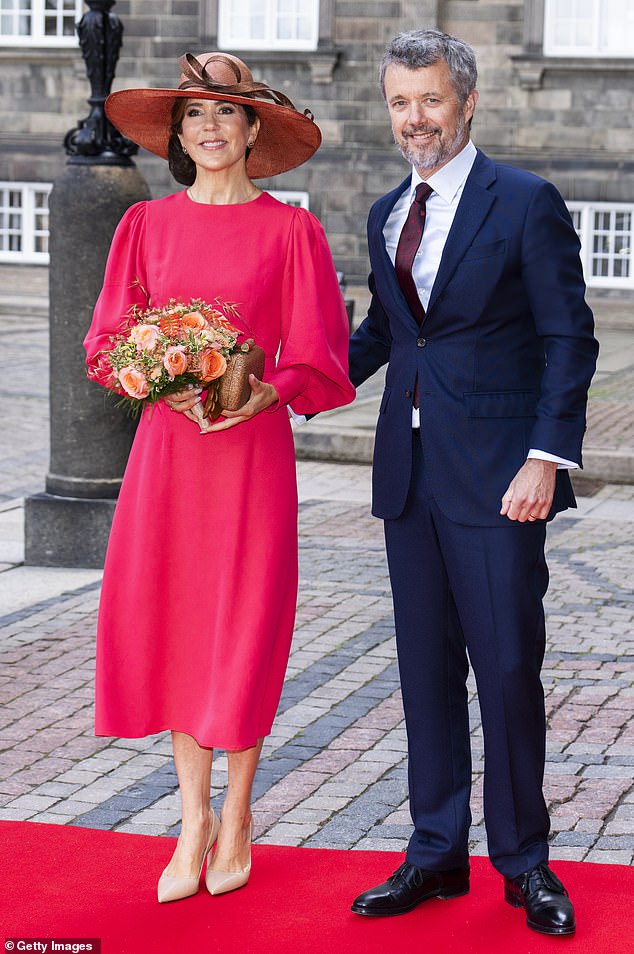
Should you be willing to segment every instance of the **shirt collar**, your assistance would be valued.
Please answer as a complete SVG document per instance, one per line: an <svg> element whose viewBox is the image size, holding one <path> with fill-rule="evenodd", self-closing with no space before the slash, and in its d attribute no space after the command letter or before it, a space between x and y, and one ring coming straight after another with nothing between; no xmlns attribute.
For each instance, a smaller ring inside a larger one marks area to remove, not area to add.
<svg viewBox="0 0 634 954"><path fill-rule="evenodd" d="M425 181L447 204L451 204L459 191L463 186L471 170L477 154L476 146L469 140L463 149L440 169L426 180L422 179L416 168L412 166L412 177L410 189L410 203L413 199L415 190L420 182Z"/></svg>

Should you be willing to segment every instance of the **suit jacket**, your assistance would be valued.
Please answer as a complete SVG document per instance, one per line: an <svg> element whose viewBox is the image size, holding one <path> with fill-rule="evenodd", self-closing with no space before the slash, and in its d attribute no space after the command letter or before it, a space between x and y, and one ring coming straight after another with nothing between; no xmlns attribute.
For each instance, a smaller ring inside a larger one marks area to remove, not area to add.
<svg viewBox="0 0 634 954"><path fill-rule="evenodd" d="M419 327L400 288L383 239L383 227L397 199L410 184L409 178L373 205L368 220L371 304L366 318L350 340L350 377L356 386L388 362L376 433L373 476L373 514L386 519L399 517L404 508L410 482L412 454L411 415L413 389L418 375L422 445L427 475L439 507L452 520L469 525L508 525L508 519L499 516L502 496L532 447L580 463L587 395L598 352L591 312L586 303L578 240L563 199L553 185L524 170L497 164L478 150L446 242L423 325ZM576 503L567 471L559 470L551 515Z"/></svg>

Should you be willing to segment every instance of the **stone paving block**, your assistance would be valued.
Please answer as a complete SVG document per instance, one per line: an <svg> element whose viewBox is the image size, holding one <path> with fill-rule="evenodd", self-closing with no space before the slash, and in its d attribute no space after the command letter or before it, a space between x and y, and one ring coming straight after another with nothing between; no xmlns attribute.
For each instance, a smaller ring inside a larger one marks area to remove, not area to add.
<svg viewBox="0 0 634 954"><path fill-rule="evenodd" d="M550 815L551 819L551 829L553 833L558 832L566 832L577 827L578 818L576 814L566 814L566 806L563 805L552 811Z"/></svg>
<svg viewBox="0 0 634 954"><path fill-rule="evenodd" d="M404 853L408 845L399 838L373 838L367 837L359 840L354 847L354 851L401 851ZM385 871L385 876L386 880L393 873L397 866L395 863L392 867L386 866ZM375 886L371 884L359 884L358 889L359 893ZM351 902L355 898L350 898Z"/></svg>
<svg viewBox="0 0 634 954"><path fill-rule="evenodd" d="M46 810L59 801L59 797L31 794L20 796L8 804L7 808L17 811L23 811L26 813L40 812Z"/></svg>
<svg viewBox="0 0 634 954"><path fill-rule="evenodd" d="M572 861L582 861L587 860L588 852L588 848L552 845L550 851L550 860L556 862L557 860ZM557 873L556 864L554 867L555 874Z"/></svg>
<svg viewBox="0 0 634 954"><path fill-rule="evenodd" d="M13 808L6 805L0 808L0 820L5 821L10 821L19 822L31 820L38 812L37 808L28 810L17 808Z"/></svg>
<svg viewBox="0 0 634 954"><path fill-rule="evenodd" d="M6 780L0 782L0 792L3 796L7 796L7 800L9 801L20 795L26 794L32 791L32 786L28 783L19 781L15 776Z"/></svg>
<svg viewBox="0 0 634 954"><path fill-rule="evenodd" d="M258 838L258 844L267 844L280 846L297 847L301 846L304 840L302 836L294 835L286 833L281 833L276 829L274 833L272 829Z"/></svg>
<svg viewBox="0 0 634 954"><path fill-rule="evenodd" d="M274 824L267 834L275 840L275 843L284 844L300 844L311 836L319 827L319 822L314 822L290 823L285 820ZM287 839L298 839L292 842Z"/></svg>
<svg viewBox="0 0 634 954"><path fill-rule="evenodd" d="M116 826L114 830L119 832L152 836L165 836L165 829L163 825L158 825L146 824L136 821L134 823L128 822Z"/></svg>
<svg viewBox="0 0 634 954"><path fill-rule="evenodd" d="M601 835L595 843L595 848L601 850L627 850L634 851L634 832L623 835Z"/></svg>
<svg viewBox="0 0 634 954"><path fill-rule="evenodd" d="M602 864L631 865L634 860L634 852L626 850L603 850L595 848L587 852L584 860L590 862Z"/></svg>
<svg viewBox="0 0 634 954"><path fill-rule="evenodd" d="M71 797L71 798L60 800L53 805L49 806L48 811L58 814L70 814L73 818L77 818L91 811L95 808L94 804L89 802L83 802L78 799Z"/></svg>
<svg viewBox="0 0 634 954"><path fill-rule="evenodd" d="M596 838L594 834L575 831L559 831L551 840L551 845L559 847L565 846L569 847L590 848L595 844Z"/></svg>
<svg viewBox="0 0 634 954"><path fill-rule="evenodd" d="M336 812L348 804L349 799L345 797L337 798L333 796L325 796L316 794L310 796L299 803L302 809L314 809L321 812L327 811Z"/></svg>
<svg viewBox="0 0 634 954"><path fill-rule="evenodd" d="M169 827L180 822L180 806L169 811L167 808L156 808L154 807L135 812L135 824L146 826L151 826L164 832ZM125 803L120 806L125 809Z"/></svg>
<svg viewBox="0 0 634 954"><path fill-rule="evenodd" d="M32 816L28 821L43 823L65 825L71 823L75 820L75 815L71 814L65 815L61 813L46 812L42 812Z"/></svg>
<svg viewBox="0 0 634 954"><path fill-rule="evenodd" d="M50 796L59 799L66 799L73 795L81 786L77 784L64 783L56 781L44 784L39 786L32 791L34 795Z"/></svg>
<svg viewBox="0 0 634 954"><path fill-rule="evenodd" d="M81 786L86 786L101 777L99 773L77 768L73 768L57 776L57 781L77 784Z"/></svg>
<svg viewBox="0 0 634 954"><path fill-rule="evenodd" d="M103 777L88 786L78 789L77 796L83 801L95 804L101 804L120 792L126 787L128 783L127 779L117 779L109 777Z"/></svg>
<svg viewBox="0 0 634 954"><path fill-rule="evenodd" d="M630 766L612 765L587 765L583 771L584 778L607 778L611 779L616 778L626 779L632 780L632 772Z"/></svg>
<svg viewBox="0 0 634 954"><path fill-rule="evenodd" d="M575 831L586 832L591 832L596 835L602 830L604 823L603 819L592 819L580 818L575 825Z"/></svg>
<svg viewBox="0 0 634 954"><path fill-rule="evenodd" d="M76 817L71 824L77 827L83 827L101 830L114 830L120 824L124 823L129 814L124 810L118 810L101 806L94 808L90 811Z"/></svg>

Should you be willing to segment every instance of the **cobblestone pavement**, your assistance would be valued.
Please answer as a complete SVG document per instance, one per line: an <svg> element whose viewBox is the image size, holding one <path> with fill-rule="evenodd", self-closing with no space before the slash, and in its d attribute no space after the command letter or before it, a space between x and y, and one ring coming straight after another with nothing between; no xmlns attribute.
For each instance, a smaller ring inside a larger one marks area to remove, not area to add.
<svg viewBox="0 0 634 954"><path fill-rule="evenodd" d="M300 590L296 632L279 713L256 779L254 807L258 842L359 849L404 849L411 828L407 806L406 745L394 647L391 604L380 522L369 516L369 467L300 461ZM165 734L139 740L103 739L92 736L92 691L94 635L100 580L98 571L50 570L20 566L21 497L42 490L47 467L46 328L43 320L24 321L19 342L30 363L17 362L15 326L0 320L0 414L2 447L0 513L0 743L0 818L34 820L152 834L174 834L178 829L179 809L169 739ZM545 785L553 822L552 855L557 858L631 864L634 860L634 647L633 642L634 486L586 486L578 513L557 518L549 530L550 589L547 600L549 641L543 674L550 727ZM471 709L474 758L472 852L487 853L482 815L482 747L478 708L471 685ZM218 752L213 773L213 795L217 808L226 779L226 756Z"/></svg>

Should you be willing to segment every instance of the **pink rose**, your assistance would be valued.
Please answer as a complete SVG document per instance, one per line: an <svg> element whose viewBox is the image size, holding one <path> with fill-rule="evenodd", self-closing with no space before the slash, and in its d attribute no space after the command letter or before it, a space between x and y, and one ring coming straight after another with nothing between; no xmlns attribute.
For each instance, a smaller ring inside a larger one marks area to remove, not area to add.
<svg viewBox="0 0 634 954"><path fill-rule="evenodd" d="M168 373L169 377L173 380L176 375L183 374L187 369L188 364L187 359L186 350L184 346L169 346L166 350L163 360L163 363Z"/></svg>
<svg viewBox="0 0 634 954"><path fill-rule="evenodd" d="M119 382L128 395L134 398L141 399L146 398L149 392L149 384L144 374L133 366L130 365L119 370L118 375Z"/></svg>
<svg viewBox="0 0 634 954"><path fill-rule="evenodd" d="M130 334L130 338L136 345L138 351L145 351L150 352L154 350L157 344L159 334L159 330L156 325L144 324L139 324L132 328Z"/></svg>

